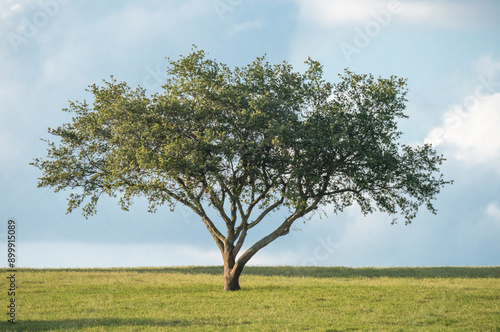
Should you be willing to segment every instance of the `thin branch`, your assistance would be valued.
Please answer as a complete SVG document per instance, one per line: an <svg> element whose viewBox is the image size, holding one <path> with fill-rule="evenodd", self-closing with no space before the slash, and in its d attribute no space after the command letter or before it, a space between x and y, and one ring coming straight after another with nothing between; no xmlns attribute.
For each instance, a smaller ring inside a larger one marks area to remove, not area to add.
<svg viewBox="0 0 500 332"><path fill-rule="evenodd" d="M214 224L208 216L204 210L201 204L199 203L198 207L200 213L197 213L202 219L206 226L209 231L220 249L223 250L224 246L222 245L226 242L226 238L223 235Z"/></svg>
<svg viewBox="0 0 500 332"><path fill-rule="evenodd" d="M303 211L299 211L290 216L275 230L265 237L258 241L241 255L237 261L236 265L246 264L250 258L254 256L258 251L266 246L272 242L279 237L287 234L290 228L294 221L303 216L306 213Z"/></svg>
<svg viewBox="0 0 500 332"><path fill-rule="evenodd" d="M280 200L277 201L262 212L257 219L250 223L246 229L250 229L257 225L260 221L262 221L265 216L281 205L284 201L284 197L282 196Z"/></svg>
<svg viewBox="0 0 500 332"><path fill-rule="evenodd" d="M183 180L179 176L176 180L181 186L192 202L187 201L188 203L188 207L192 208L194 212L198 214L202 219L220 249L223 250L223 243L225 243L226 239L210 219L204 210L200 200L196 200L196 198L185 184Z"/></svg>
<svg viewBox="0 0 500 332"><path fill-rule="evenodd" d="M238 236L238 240L234 248L233 249L233 253L235 257L239 252L246 238L247 233L247 229L246 224L245 224L241 231L241 236L239 233Z"/></svg>
<svg viewBox="0 0 500 332"><path fill-rule="evenodd" d="M217 197L218 196L213 193L213 191L209 191L210 197L210 201L214 207L218 210L226 225L229 225L231 222L231 220L224 210L225 194L222 195L223 199L222 200ZM203 179L202 182L203 187L207 188L209 187L207 181L206 183L206 179Z"/></svg>

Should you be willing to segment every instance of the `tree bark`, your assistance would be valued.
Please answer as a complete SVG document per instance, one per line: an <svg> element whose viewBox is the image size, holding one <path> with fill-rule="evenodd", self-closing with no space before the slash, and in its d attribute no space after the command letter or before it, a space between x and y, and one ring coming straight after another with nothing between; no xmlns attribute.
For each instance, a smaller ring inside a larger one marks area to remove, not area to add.
<svg viewBox="0 0 500 332"><path fill-rule="evenodd" d="M244 264L236 264L234 255L231 253L226 253L223 255L224 265L224 291L236 291L241 289L239 283L239 278L243 270Z"/></svg>
<svg viewBox="0 0 500 332"><path fill-rule="evenodd" d="M224 277L224 290L227 291L236 291L241 289L239 283L239 278L241 274L241 270L240 272L236 271L226 271L226 269L225 268Z"/></svg>

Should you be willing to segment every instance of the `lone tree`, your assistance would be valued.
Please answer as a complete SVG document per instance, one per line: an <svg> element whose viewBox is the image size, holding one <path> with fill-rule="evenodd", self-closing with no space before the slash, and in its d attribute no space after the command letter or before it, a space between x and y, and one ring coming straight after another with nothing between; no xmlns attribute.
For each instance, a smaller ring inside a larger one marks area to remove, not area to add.
<svg viewBox="0 0 500 332"><path fill-rule="evenodd" d="M132 89L112 77L103 87L92 85L89 90L95 99L92 105L71 101L66 111L75 113L72 121L48 132L60 138L57 143L48 141L48 160L37 159L31 164L44 171L37 186L54 188L55 192L66 189L73 190L68 199L68 213L83 204L84 217L93 216L99 198L103 194L119 198L120 206L127 211L134 196L144 196L150 202L149 211L154 212L158 206L180 202L199 215L221 252L224 264L224 290L240 290L239 278L246 263L260 250L276 239L289 233L294 222L327 204L337 213L356 203L365 215L378 210L393 215L401 214L409 224L422 204L435 214L432 202L442 187L450 182L444 180L439 168L443 160L429 145L414 148L398 143L397 118L404 118L406 80L395 77L375 79L372 75L358 75L346 70L337 84L325 82L321 64L310 59L306 62L308 69L303 73L294 72L292 66L286 62L272 66L262 57L244 67L231 68L206 57L204 52L195 48L190 54L169 62L167 79L162 92L148 96L143 88ZM289 213L276 229L240 253L248 232L265 220L267 215L284 206ZM205 211L209 207L214 208L226 229L221 230Z"/></svg>

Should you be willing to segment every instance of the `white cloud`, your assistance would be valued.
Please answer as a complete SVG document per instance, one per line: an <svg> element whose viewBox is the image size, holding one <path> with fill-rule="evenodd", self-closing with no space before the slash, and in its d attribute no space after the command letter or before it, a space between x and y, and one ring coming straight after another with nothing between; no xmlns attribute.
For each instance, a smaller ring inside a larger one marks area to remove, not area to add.
<svg viewBox="0 0 500 332"><path fill-rule="evenodd" d="M433 129L428 135L426 139L426 143L430 143L435 146L442 145L450 146L454 151L454 157L459 160L463 160L472 164L493 163L500 168L500 92L480 99L477 99L475 104L470 109L466 110L462 107L456 107L444 115L444 122L442 126Z"/></svg>
<svg viewBox="0 0 500 332"><path fill-rule="evenodd" d="M19 266L37 268L57 268L126 267L157 266L207 265L222 265L222 259L218 249L206 250L187 245L159 244L109 244L50 242L29 242L27 243L19 243Z"/></svg>
<svg viewBox="0 0 500 332"><path fill-rule="evenodd" d="M300 16L303 20L312 21L324 26L334 26L339 24L354 23L362 23L371 20L376 20L384 19L384 17L377 17L384 13L389 16L389 20L396 16L400 17L403 23L422 23L449 26L454 26L463 25L464 23L477 22L479 15L488 13L485 9L464 1L445 1L438 3L434 1L414 1L410 2L406 1L390 0L353 0L349 1L337 0L297 0L300 8ZM488 21L490 15L482 16Z"/></svg>
<svg viewBox="0 0 500 332"><path fill-rule="evenodd" d="M324 26L331 26L341 24L356 22L363 22L369 20L375 12L379 11L387 7L389 1L371 0L354 0L348 1L334 0L330 1L324 0L299 0L300 16L303 20L312 21Z"/></svg>
<svg viewBox="0 0 500 332"><path fill-rule="evenodd" d="M442 125L431 130L424 141L435 146L441 145L451 150L455 158L466 162L472 165L481 164L490 164L498 169L500 165L500 82L497 74L500 70L500 61L495 61L489 56L483 56L475 64L478 76L478 83L472 93L465 97L460 105L453 106L443 117Z"/></svg>
<svg viewBox="0 0 500 332"><path fill-rule="evenodd" d="M263 23L262 20L251 20L253 21L249 21L237 24L233 24L230 28L229 30L231 35L235 35L241 32L257 29L263 27Z"/></svg>
<svg viewBox="0 0 500 332"><path fill-rule="evenodd" d="M17 3L14 2L16 1L10 0L3 0L0 4L0 17L2 20L6 19L14 13L18 11L22 8L21 4Z"/></svg>
<svg viewBox="0 0 500 332"><path fill-rule="evenodd" d="M191 45L193 32L197 25L203 25L211 8L210 4L202 0L194 0L183 2L163 2L157 5L146 6L132 1L119 10L103 14L89 23L80 19L77 13L69 13L65 20L74 20L71 25L66 24L68 29L61 39L57 34L50 35L59 38L59 45L46 50L51 56L45 58L42 68L44 79L50 82L58 82L70 79L71 83L81 86L85 86L99 75L98 79L105 78L112 74L117 75L119 65L125 65L142 71L144 78L148 78L149 86L158 83L156 77L151 77L151 71L156 75L155 66L165 66L164 54L157 51L170 47L174 49L179 45ZM140 67L146 62L149 67ZM47 48L52 44L46 42ZM152 59L159 62L148 62ZM161 74L165 71L162 67Z"/></svg>
<svg viewBox="0 0 500 332"><path fill-rule="evenodd" d="M297 253L293 250L286 250L277 252L270 248L264 248L254 255L250 260L246 266L260 266L283 265L295 265L299 264L297 257Z"/></svg>
<svg viewBox="0 0 500 332"><path fill-rule="evenodd" d="M26 13L29 8L32 7L34 1L23 1L22 4L16 3L18 1L10 0L0 0L0 38L5 44L10 46L10 39L12 39L11 35L17 33L17 30L22 18ZM2 52L3 53L8 49L3 49Z"/></svg>
<svg viewBox="0 0 500 332"><path fill-rule="evenodd" d="M487 217L488 216L493 221L494 225L499 226L500 226L500 206L498 202L496 201L494 202L492 202L487 206L485 212Z"/></svg>
<svg viewBox="0 0 500 332"><path fill-rule="evenodd" d="M497 220L500 221L500 208L498 204L498 202L493 202L489 204L488 205L486 208L486 214L487 216Z"/></svg>
<svg viewBox="0 0 500 332"><path fill-rule="evenodd" d="M220 252L214 244L212 249L201 248L194 245L166 244L118 244L51 242L28 242L19 244L20 259L18 265L23 267L38 268L89 268L159 266L214 265L222 265L223 263ZM291 265L305 265L309 261L293 250L276 251L271 248L264 248L255 255L249 262L248 266Z"/></svg>
<svg viewBox="0 0 500 332"><path fill-rule="evenodd" d="M492 56L491 54L483 56L475 63L475 65L474 66L478 73L481 77L494 78L495 74L499 72L500 72L500 61L495 61ZM499 87L498 82L494 82L498 85L496 86Z"/></svg>
<svg viewBox="0 0 500 332"><path fill-rule="evenodd" d="M487 207L485 212L487 216L491 217L491 218L495 219L500 222L500 210L499 203L495 201L495 202L490 203Z"/></svg>

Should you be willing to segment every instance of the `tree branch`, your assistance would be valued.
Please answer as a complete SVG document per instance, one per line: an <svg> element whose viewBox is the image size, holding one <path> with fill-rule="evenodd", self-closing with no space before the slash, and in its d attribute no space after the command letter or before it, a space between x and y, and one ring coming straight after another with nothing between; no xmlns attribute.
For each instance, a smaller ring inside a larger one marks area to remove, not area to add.
<svg viewBox="0 0 500 332"><path fill-rule="evenodd" d="M222 199L220 199L215 195L213 191L209 191L210 199L210 201L212 204L218 211L226 224L227 225L231 224L231 219L227 215L224 209L225 197L225 193L223 189L222 192ZM209 186L205 179L202 180L202 185L207 188Z"/></svg>
<svg viewBox="0 0 500 332"><path fill-rule="evenodd" d="M303 216L307 213L306 210L296 212L287 218L277 229L258 241L240 256L235 265L244 265L260 250L272 242L279 237L288 234L290 228L294 221ZM246 230L243 231L246 233ZM239 241L237 245L238 246Z"/></svg>
<svg viewBox="0 0 500 332"><path fill-rule="evenodd" d="M262 212L257 219L250 223L246 229L250 229L257 225L265 216L278 207L284 202L284 197L282 196L280 200L277 201Z"/></svg>
<svg viewBox="0 0 500 332"><path fill-rule="evenodd" d="M191 208L196 213L201 217L204 223L214 239L220 249L223 251L226 239L210 219L203 208L200 200L195 197L181 178L177 177L177 181L191 200L191 202L187 201L188 202L187 206Z"/></svg>
<svg viewBox="0 0 500 332"><path fill-rule="evenodd" d="M239 239L238 240L234 248L233 249L234 256L236 257L236 256L239 252L246 238L247 232L247 228L245 223L241 230L241 234L239 234L235 237Z"/></svg>
<svg viewBox="0 0 500 332"><path fill-rule="evenodd" d="M224 243L226 242L226 238L223 235L217 228L211 220L207 215L202 206L200 202L198 206L199 209L199 213L195 211L202 219L207 228L214 239L221 252L224 252Z"/></svg>

